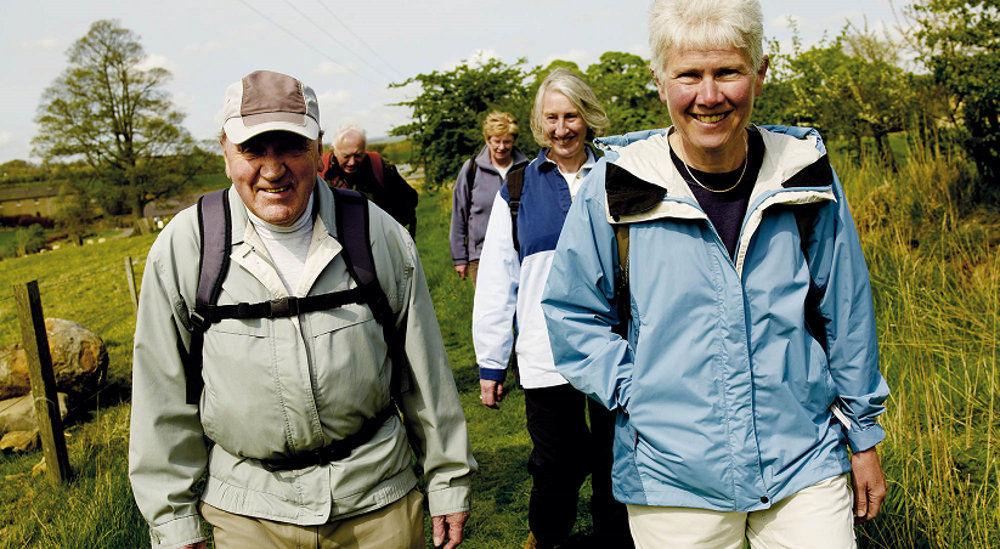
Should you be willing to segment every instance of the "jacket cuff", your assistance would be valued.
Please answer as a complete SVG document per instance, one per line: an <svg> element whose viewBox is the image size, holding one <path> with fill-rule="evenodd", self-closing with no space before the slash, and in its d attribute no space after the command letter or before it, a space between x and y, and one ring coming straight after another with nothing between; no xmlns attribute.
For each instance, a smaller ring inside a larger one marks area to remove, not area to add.
<svg viewBox="0 0 1000 549"><path fill-rule="evenodd" d="M435 491L427 493L427 504L428 510L431 516L442 516L455 513L470 511L471 507L471 490L469 486L457 486Z"/></svg>
<svg viewBox="0 0 1000 549"><path fill-rule="evenodd" d="M201 530L200 516L196 514L180 517L156 526L150 526L150 537L152 549L174 549L199 542L206 539Z"/></svg>
<svg viewBox="0 0 1000 549"><path fill-rule="evenodd" d="M479 374L480 379L501 382L505 380L506 374L506 369L490 368L480 367Z"/></svg>
<svg viewBox="0 0 1000 549"><path fill-rule="evenodd" d="M873 447L884 439L886 435L884 430L880 425L876 424L864 430L852 430L846 432L849 444L853 453L861 452L869 449Z"/></svg>
<svg viewBox="0 0 1000 549"><path fill-rule="evenodd" d="M456 265L461 265L468 264L469 260L466 258L463 259L453 258L453 264Z"/></svg>

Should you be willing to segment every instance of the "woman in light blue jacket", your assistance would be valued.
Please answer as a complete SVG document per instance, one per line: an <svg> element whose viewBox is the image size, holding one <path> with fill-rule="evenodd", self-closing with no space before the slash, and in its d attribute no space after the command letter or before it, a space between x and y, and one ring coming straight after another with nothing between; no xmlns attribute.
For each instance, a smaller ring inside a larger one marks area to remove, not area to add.
<svg viewBox="0 0 1000 549"><path fill-rule="evenodd" d="M750 126L754 96L761 94L768 64L762 52L762 14L757 0L656 0L649 19L652 65L661 99L667 104L674 127L597 140L607 154L594 168L568 214L542 300L557 370L577 388L616 411L614 494L627 505L636 547L741 547L746 538L752 547L842 548L854 546L853 523L874 518L886 490L875 447L885 436L876 421L889 390L878 369L878 350L869 278L858 237L841 187L817 132L800 128ZM627 257L620 258L616 231L628 232ZM612 330L621 322L627 323L624 340Z"/></svg>

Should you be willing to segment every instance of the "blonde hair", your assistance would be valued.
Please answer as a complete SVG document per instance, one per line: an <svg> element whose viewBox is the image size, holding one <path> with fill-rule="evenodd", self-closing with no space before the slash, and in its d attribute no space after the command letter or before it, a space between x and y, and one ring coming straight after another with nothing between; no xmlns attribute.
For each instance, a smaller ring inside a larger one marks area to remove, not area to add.
<svg viewBox="0 0 1000 549"><path fill-rule="evenodd" d="M558 91L567 97L577 110L588 129L586 139L591 140L604 134L611 125L603 108L598 101L593 91L585 81L577 75L561 67L554 70L544 79L537 92L531 114L531 129L538 146L547 147L551 144L544 130L543 121L544 97L550 91Z"/></svg>
<svg viewBox="0 0 1000 549"><path fill-rule="evenodd" d="M516 121L514 117L508 113L499 111L493 111L485 118L483 126L483 132L484 138L488 140L492 136L510 135L516 139L519 133L519 129Z"/></svg>
<svg viewBox="0 0 1000 549"><path fill-rule="evenodd" d="M654 0L648 16L649 42L652 57L650 67L657 79L662 80L667 63L667 50L672 47L683 50L713 50L735 48L745 55L755 73L759 70L763 59L763 14L759 0Z"/></svg>

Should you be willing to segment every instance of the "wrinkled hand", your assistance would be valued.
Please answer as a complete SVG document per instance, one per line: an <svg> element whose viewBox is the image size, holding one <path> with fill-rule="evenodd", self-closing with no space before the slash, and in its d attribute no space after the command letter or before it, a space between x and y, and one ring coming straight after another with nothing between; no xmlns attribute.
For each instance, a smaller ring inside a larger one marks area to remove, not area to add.
<svg viewBox="0 0 1000 549"><path fill-rule="evenodd" d="M497 381L480 379L481 393L481 400L483 405L493 409L499 409L499 404L502 400L504 393L503 384Z"/></svg>
<svg viewBox="0 0 1000 549"><path fill-rule="evenodd" d="M458 546L464 539L463 533L464 525L471 513L467 512L454 513L443 516L436 516L432 517L432 534L434 546L439 548L447 538L448 542L442 549L452 549Z"/></svg>
<svg viewBox="0 0 1000 549"><path fill-rule="evenodd" d="M852 484L854 492L854 505L855 525L861 524L875 518L879 512L881 504L887 494L887 485L875 447L862 452L854 453L851 458L852 466Z"/></svg>
<svg viewBox="0 0 1000 549"><path fill-rule="evenodd" d="M466 279L468 271L468 264L463 264L461 265L454 265L454 268L462 280Z"/></svg>
<svg viewBox="0 0 1000 549"><path fill-rule="evenodd" d="M191 544L180 547L179 549L206 549L207 545L207 541L201 541L194 544Z"/></svg>

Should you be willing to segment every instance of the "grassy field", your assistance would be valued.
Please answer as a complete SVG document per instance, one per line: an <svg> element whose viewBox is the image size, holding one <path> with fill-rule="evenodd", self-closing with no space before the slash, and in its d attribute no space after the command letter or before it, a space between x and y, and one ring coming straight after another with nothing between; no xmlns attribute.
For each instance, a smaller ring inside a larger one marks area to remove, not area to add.
<svg viewBox="0 0 1000 549"><path fill-rule="evenodd" d="M962 184L964 169L960 164L920 159L908 162L898 175L837 164L862 237L875 291L884 373L893 392L882 420L889 434L880 449L891 488L882 516L859 531L862 548L995 548L1000 527L1000 373L997 362L1000 315L1000 224L996 213L971 211L951 202L948 184ZM104 337L111 356L108 388L89 402L73 403L68 432L74 482L63 488L51 488L44 478L29 475L42 453L0 456L0 548L148 548L144 525L133 504L126 476L129 378L133 320L124 274L125 256L131 256L138 276L152 237L138 237L0 262L0 288L37 277L46 315L78 320ZM523 393L515 391L496 412L480 406L471 337L472 287L454 276L447 245L450 197L441 192L421 195L418 245L468 421L472 444L481 469L474 479L474 507L464 548L481 549L520 548L527 533L527 497L531 482L524 468L531 444L524 429ZM0 297L0 346L20 339L11 297ZM589 532L589 520L579 521L575 540Z"/></svg>

